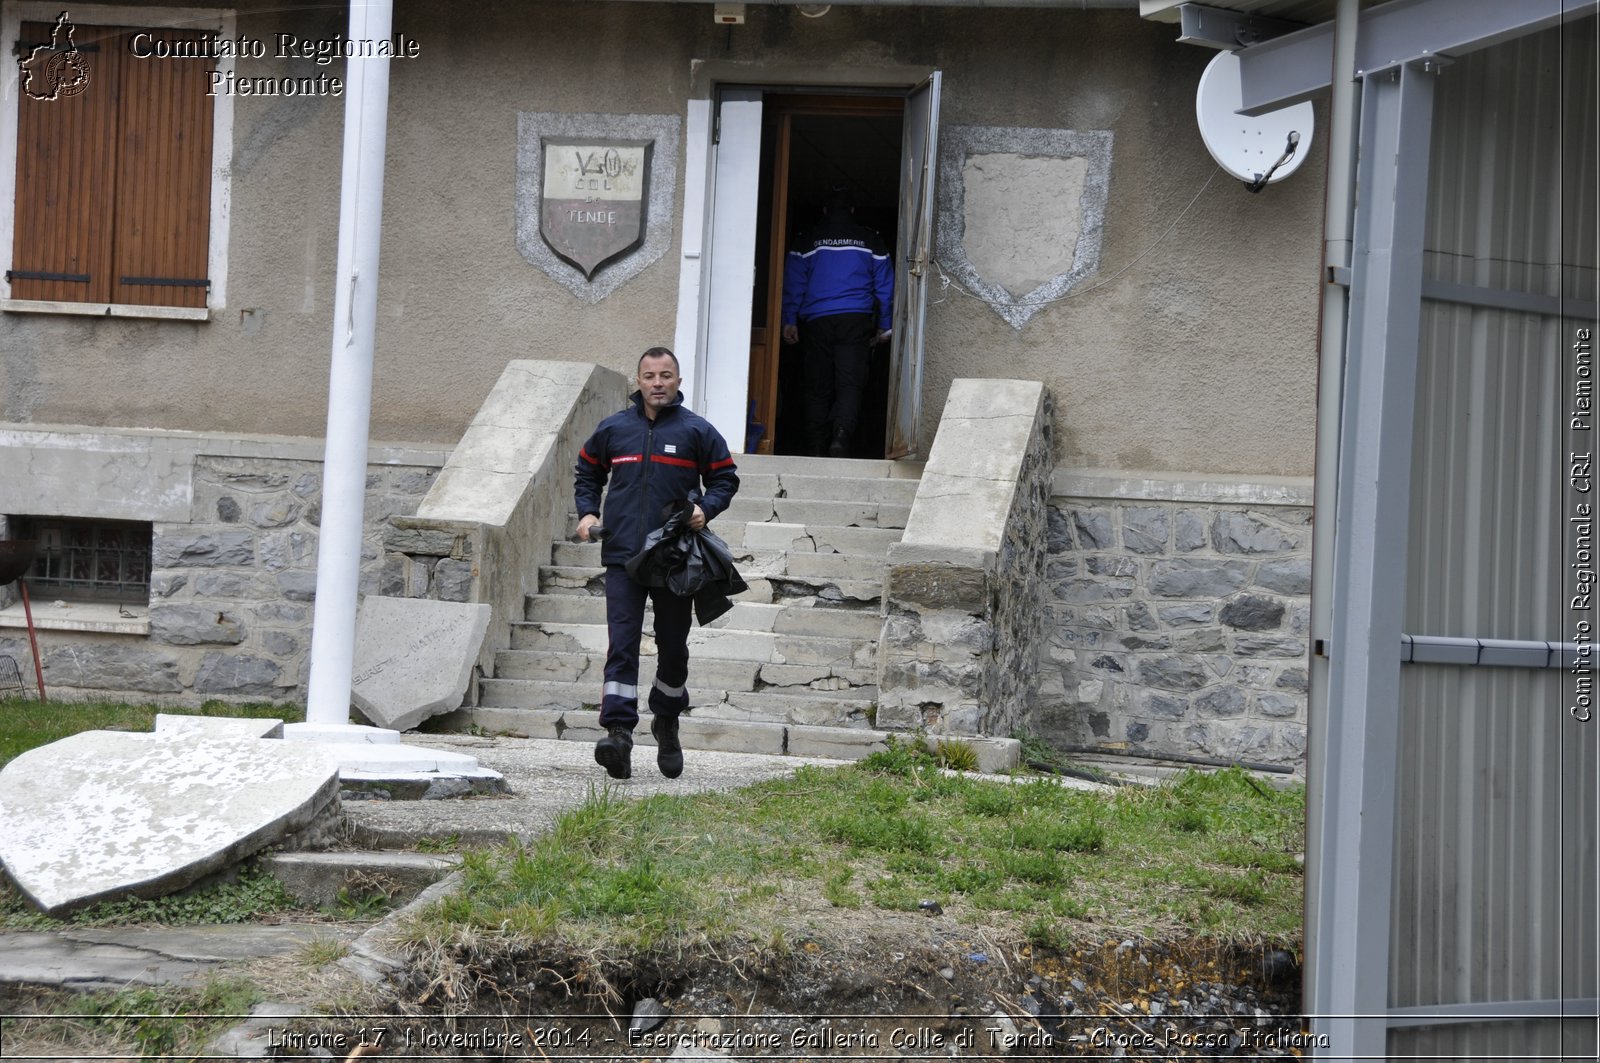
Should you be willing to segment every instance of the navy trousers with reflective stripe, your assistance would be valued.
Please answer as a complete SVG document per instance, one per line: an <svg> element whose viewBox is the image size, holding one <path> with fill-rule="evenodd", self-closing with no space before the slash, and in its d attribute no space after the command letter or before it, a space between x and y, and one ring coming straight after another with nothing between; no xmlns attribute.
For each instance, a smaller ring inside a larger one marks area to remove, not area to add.
<svg viewBox="0 0 1600 1063"><path fill-rule="evenodd" d="M689 657L686 642L691 623L692 599L675 595L663 588L645 588L632 579L621 564L606 567L605 582L609 644L604 673L604 684L599 723L606 728L621 726L632 730L638 722L638 679L641 635L647 597L654 607L654 632L658 655L655 681L647 698L653 714L674 719L689 706L686 685Z"/></svg>

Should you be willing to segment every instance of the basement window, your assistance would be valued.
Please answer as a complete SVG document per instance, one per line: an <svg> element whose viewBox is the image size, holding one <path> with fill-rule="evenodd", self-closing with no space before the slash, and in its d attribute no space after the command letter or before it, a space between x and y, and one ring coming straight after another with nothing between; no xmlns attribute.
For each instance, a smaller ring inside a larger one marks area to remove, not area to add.
<svg viewBox="0 0 1600 1063"><path fill-rule="evenodd" d="M116 603L142 606L148 605L151 561L152 525L148 522L24 516L7 520L11 538L36 540L39 547L32 567L25 576L32 599Z"/></svg>

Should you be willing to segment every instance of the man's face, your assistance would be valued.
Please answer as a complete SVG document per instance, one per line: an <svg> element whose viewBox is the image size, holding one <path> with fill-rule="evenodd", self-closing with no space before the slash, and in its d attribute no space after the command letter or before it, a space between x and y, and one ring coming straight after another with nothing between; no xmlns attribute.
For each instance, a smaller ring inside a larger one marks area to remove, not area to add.
<svg viewBox="0 0 1600 1063"><path fill-rule="evenodd" d="M652 415L672 402L679 390L680 380L673 358L665 356L642 358L637 371L637 381L646 407Z"/></svg>

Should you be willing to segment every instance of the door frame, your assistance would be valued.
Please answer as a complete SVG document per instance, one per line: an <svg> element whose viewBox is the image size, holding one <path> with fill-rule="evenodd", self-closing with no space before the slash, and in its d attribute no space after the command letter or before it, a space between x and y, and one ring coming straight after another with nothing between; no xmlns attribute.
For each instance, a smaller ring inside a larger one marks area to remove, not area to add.
<svg viewBox="0 0 1600 1063"><path fill-rule="evenodd" d="M683 373L687 402L720 430L735 453L743 453L750 370L748 352L735 364L707 356L711 289L710 241L716 206L715 176L717 159L716 108L720 88L755 89L776 94L841 95L857 93L864 97L908 94L934 76L936 67L920 66L811 68L795 65L725 61L696 61L692 66L690 92L685 114L684 161L684 195L680 236L679 289L674 343Z"/></svg>
<svg viewBox="0 0 1600 1063"><path fill-rule="evenodd" d="M905 96L888 90L868 94L846 95L805 92L771 92L764 95L763 104L779 119L773 164L769 231L767 320L752 323L750 386L758 420L764 417L768 429L757 451L770 454L777 422L777 398L781 350L782 303L788 239L788 189L792 119L797 116L853 117L901 116L905 110ZM754 330L762 329L759 344Z"/></svg>

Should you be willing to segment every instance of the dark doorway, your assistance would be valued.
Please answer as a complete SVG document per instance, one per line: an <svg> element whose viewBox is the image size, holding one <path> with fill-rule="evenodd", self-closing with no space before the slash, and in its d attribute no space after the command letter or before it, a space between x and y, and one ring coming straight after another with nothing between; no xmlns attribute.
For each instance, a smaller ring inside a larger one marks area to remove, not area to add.
<svg viewBox="0 0 1600 1063"><path fill-rule="evenodd" d="M750 396L756 416L766 431L755 449L761 453L804 454L807 442L803 428L802 369L798 347L780 342L783 264L789 242L818 218L829 189L840 181L850 183L856 202L856 220L878 232L893 252L898 222L903 100L898 96L821 96L769 93L763 98L762 183L758 196L758 226L753 300ZM884 457L889 383L889 348L887 344L874 348L853 457Z"/></svg>

